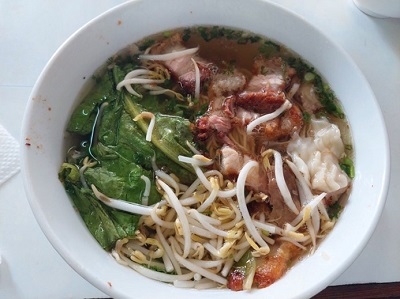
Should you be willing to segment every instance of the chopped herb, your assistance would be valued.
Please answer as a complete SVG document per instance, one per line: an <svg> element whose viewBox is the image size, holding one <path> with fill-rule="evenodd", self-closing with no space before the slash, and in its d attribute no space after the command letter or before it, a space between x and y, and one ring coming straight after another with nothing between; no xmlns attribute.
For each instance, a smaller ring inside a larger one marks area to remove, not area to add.
<svg viewBox="0 0 400 299"><path fill-rule="evenodd" d="M210 39L218 38L224 36L224 32L222 28L217 26L213 26L210 31Z"/></svg>
<svg viewBox="0 0 400 299"><path fill-rule="evenodd" d="M271 235L267 230L263 230L261 231L263 235L269 237Z"/></svg>
<svg viewBox="0 0 400 299"><path fill-rule="evenodd" d="M233 74L236 68L236 62L235 60L231 60L229 61L224 63L225 67L223 71L223 73L229 75Z"/></svg>
<svg viewBox="0 0 400 299"><path fill-rule="evenodd" d="M189 28L185 28L183 31L182 38L184 42L186 42L190 39L191 35L191 30Z"/></svg>
<svg viewBox="0 0 400 299"><path fill-rule="evenodd" d="M155 40L153 39L147 39L142 43L140 44L139 49L140 51L144 51L145 50L151 46L155 43Z"/></svg>
<svg viewBox="0 0 400 299"><path fill-rule="evenodd" d="M258 42L260 39L260 37L258 36L253 35L249 36L243 36L241 37L236 41L240 44L245 44Z"/></svg>
<svg viewBox="0 0 400 299"><path fill-rule="evenodd" d="M92 79L96 84L100 83L101 79L101 77L97 75L95 75L95 74L91 76Z"/></svg>
<svg viewBox="0 0 400 299"><path fill-rule="evenodd" d="M352 179L355 177L355 171L354 164L351 158L345 157L340 162L340 166L343 171Z"/></svg>
<svg viewBox="0 0 400 299"><path fill-rule="evenodd" d="M197 29L201 36L205 41L209 41L211 40L209 35L208 32L207 27L198 27L198 29Z"/></svg>
<svg viewBox="0 0 400 299"><path fill-rule="evenodd" d="M200 116L204 114L207 110L209 105L208 104L208 103L204 104L200 107L200 108L196 114L198 116Z"/></svg>
<svg viewBox="0 0 400 299"><path fill-rule="evenodd" d="M280 46L275 43L271 41L265 41L259 48L259 52L266 57L270 57L274 55L276 53L280 51Z"/></svg>
<svg viewBox="0 0 400 299"><path fill-rule="evenodd" d="M352 145L351 144L347 144L346 143L345 148L347 151L352 151L353 149Z"/></svg>
<svg viewBox="0 0 400 299"><path fill-rule="evenodd" d="M308 82L310 82L314 80L315 76L315 74L311 72L307 72L304 76L304 80Z"/></svg>
<svg viewBox="0 0 400 299"><path fill-rule="evenodd" d="M314 68L305 63L301 58L290 57L287 61L287 62L291 67L295 68L300 77L304 77L305 74L309 72L314 72Z"/></svg>
<svg viewBox="0 0 400 299"><path fill-rule="evenodd" d="M330 88L330 87L324 84L323 85L322 79L321 77L317 75L314 80L314 83L316 87L316 91L319 96L319 99L321 103L324 107L328 113L332 114L342 119L344 118L344 113L338 103L335 97L333 92Z"/></svg>
<svg viewBox="0 0 400 299"><path fill-rule="evenodd" d="M239 39L242 35L242 31L233 30L228 28L225 28L224 31L224 36L229 40L235 40Z"/></svg>
<svg viewBox="0 0 400 299"><path fill-rule="evenodd" d="M171 36L173 32L171 31L166 31L163 33L163 37L166 38L170 37Z"/></svg>
<svg viewBox="0 0 400 299"><path fill-rule="evenodd" d="M342 207L339 203L338 201L328 207L328 214L331 219L338 219L340 213L342 209Z"/></svg>
<svg viewBox="0 0 400 299"><path fill-rule="evenodd" d="M327 113L333 115L342 119L344 118L344 113L339 105L337 100L333 92L328 85L324 83L320 75L315 72L314 68L305 63L301 58L296 58L292 57L287 60L287 62L291 67L295 68L299 76L306 80L306 77L309 78L313 75L313 80L316 92L319 98L319 100L325 109Z"/></svg>
<svg viewBox="0 0 400 299"><path fill-rule="evenodd" d="M309 123L311 119L311 115L307 112L303 112L302 114L303 120L305 123Z"/></svg>
<svg viewBox="0 0 400 299"><path fill-rule="evenodd" d="M242 44L255 43L261 40L261 37L257 35L250 35L242 31L234 30L227 28L217 26L209 27L199 26L197 30L201 37L207 42L217 38L224 37L229 40L236 40L238 44Z"/></svg>

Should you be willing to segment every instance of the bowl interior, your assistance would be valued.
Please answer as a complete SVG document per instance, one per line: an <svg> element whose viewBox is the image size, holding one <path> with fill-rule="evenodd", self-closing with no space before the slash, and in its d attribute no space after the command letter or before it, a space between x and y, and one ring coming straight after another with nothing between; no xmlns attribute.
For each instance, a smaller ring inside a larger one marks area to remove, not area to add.
<svg viewBox="0 0 400 299"><path fill-rule="evenodd" d="M23 144L29 139L30 146L23 146L22 153L23 176L29 201L36 218L48 239L64 259L81 275L99 289L113 297L148 297L149 290L155 295L167 292L176 298L199 298L205 296L238 297L244 294L220 290L199 291L175 288L169 285L152 281L116 263L114 259L97 244L88 231L72 205L57 177L58 169L65 156L65 127L82 87L98 67L119 50L148 35L170 29L196 25L219 25L245 29L277 41L298 53L318 70L328 82L342 103L353 133L356 174L350 198L335 228L320 245L315 254L306 258L297 264L282 279L266 289L251 291L252 298L309 297L323 289L337 278L359 254L373 232L384 205L388 181L389 160L387 134L380 109L366 80L351 59L333 42L306 21L289 11L267 1L255 0L243 1L239 0L163 1L154 0L127 2L101 15L83 27L67 40L54 55L38 79L28 103L23 125ZM380 153L371 159L371 151ZM371 125L365 126L366 117Z"/></svg>

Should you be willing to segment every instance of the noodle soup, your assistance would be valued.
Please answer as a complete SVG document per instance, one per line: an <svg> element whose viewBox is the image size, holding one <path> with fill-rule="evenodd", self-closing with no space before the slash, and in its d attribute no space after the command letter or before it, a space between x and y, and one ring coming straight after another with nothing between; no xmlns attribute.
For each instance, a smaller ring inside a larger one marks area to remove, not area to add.
<svg viewBox="0 0 400 299"><path fill-rule="evenodd" d="M208 288L224 286L235 291L267 287L283 276L293 263L301 257L314 252L319 242L334 226L350 189L354 174L350 131L343 111L333 92L316 70L283 45L248 32L214 26L187 28L160 33L133 44L110 59L102 70L93 76L95 83L71 116L67 129L79 141L67 152L65 161L60 168L59 177L89 230L101 246L112 254L116 261L134 269L145 276L181 287Z"/></svg>

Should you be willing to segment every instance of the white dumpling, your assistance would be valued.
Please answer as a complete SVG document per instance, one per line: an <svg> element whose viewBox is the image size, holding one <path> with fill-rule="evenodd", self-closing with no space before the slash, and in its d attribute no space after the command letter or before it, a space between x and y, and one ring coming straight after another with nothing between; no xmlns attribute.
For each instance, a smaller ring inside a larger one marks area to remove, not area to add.
<svg viewBox="0 0 400 299"><path fill-rule="evenodd" d="M345 189L349 183L349 179L345 172L339 167L339 160L344 154L344 145L341 137L339 128L335 124L331 124L325 117L320 119L312 119L310 125L310 132L312 132L311 137L296 137L288 144L288 152L293 162L304 176L310 187L314 189L329 193Z"/></svg>
<svg viewBox="0 0 400 299"><path fill-rule="evenodd" d="M344 153L344 145L341 138L341 134L339 129L336 125L332 124L325 118L319 119L311 119L311 127L314 132L314 142L318 149L318 150L323 151L327 149L334 155L339 159L341 158Z"/></svg>

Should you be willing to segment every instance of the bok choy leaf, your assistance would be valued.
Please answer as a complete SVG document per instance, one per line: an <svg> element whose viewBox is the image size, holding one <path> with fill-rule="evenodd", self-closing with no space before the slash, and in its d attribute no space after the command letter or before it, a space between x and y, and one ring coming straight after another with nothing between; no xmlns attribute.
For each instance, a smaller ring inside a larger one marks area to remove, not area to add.
<svg viewBox="0 0 400 299"><path fill-rule="evenodd" d="M125 65L123 71L116 63L107 69L105 73L97 79L93 89L74 110L67 126L67 131L75 135L81 141L80 146L74 146L74 159L67 158L65 163L61 165L59 172L59 178L90 232L104 249L110 250L118 239L134 236L140 216L132 214L109 207L97 199L92 190L89 186L93 185L107 196L134 203L142 203L142 198L146 188L146 184L142 177L148 177L151 183L148 199L150 205L162 200L156 186L155 181L154 167L158 167L177 176L184 183L191 183L195 178L192 168L178 161L178 155L192 155L186 142L192 142L191 123L185 118L163 114L165 107L151 104L151 113L156 114L156 123L153 133L152 142L148 142L145 137L148 125L146 120L133 121L136 116L147 109L152 102L148 99L146 108L138 103L139 99L123 91L116 90L116 85L123 77L127 70ZM89 167L87 162L90 157L91 162Z"/></svg>

